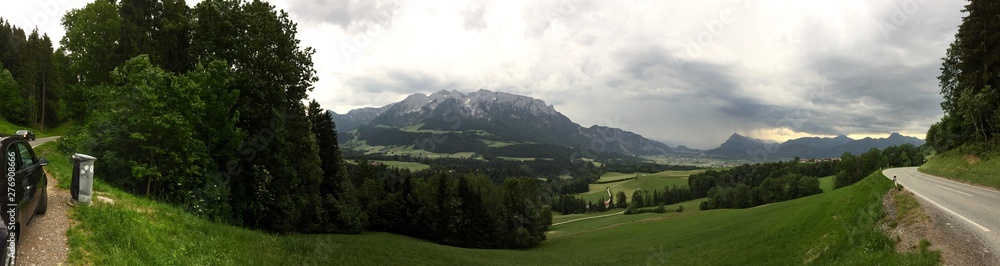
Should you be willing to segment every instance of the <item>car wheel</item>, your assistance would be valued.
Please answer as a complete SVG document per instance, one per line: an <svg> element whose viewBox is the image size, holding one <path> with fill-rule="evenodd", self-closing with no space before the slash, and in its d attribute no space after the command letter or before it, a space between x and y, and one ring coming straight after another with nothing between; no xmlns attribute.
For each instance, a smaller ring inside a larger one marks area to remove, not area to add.
<svg viewBox="0 0 1000 266"><path fill-rule="evenodd" d="M47 187L43 187L42 191L41 199L40 197L36 213L40 215L44 215L47 211Z"/></svg>

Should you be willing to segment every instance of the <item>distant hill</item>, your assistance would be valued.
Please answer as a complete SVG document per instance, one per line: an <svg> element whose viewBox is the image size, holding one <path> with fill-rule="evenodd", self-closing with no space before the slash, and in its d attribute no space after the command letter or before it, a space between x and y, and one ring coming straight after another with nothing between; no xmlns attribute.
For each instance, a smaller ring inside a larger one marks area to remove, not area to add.
<svg viewBox="0 0 1000 266"><path fill-rule="evenodd" d="M338 131L345 132L353 130L372 121L379 115L392 106L392 104L377 108L371 107L355 109L348 112L342 115L332 111L330 111L336 124Z"/></svg>
<svg viewBox="0 0 1000 266"><path fill-rule="evenodd" d="M856 154L864 153L872 148L883 149L890 146L896 146L909 143L915 146L920 146L924 144L923 140L913 137L904 136L898 133L892 133L888 138L867 138L856 140L843 135L832 138L809 137L790 140L779 144L769 143L765 141L734 134L718 148L707 151L708 155L736 158L757 158L764 156L771 158L791 158L795 157L806 158L827 158L838 157L845 152Z"/></svg>
<svg viewBox="0 0 1000 266"><path fill-rule="evenodd" d="M762 140L747 137L734 133L719 147L705 152L706 155L739 158L745 158L756 157L756 155L763 151L772 150L777 144L772 143Z"/></svg>
<svg viewBox="0 0 1000 266"><path fill-rule="evenodd" d="M901 145L907 143L917 146L924 145L925 141L914 137L904 136L898 133L893 133L887 138L878 138L880 139L866 138L852 141L837 147L824 154L827 157L838 157L845 152L850 152L854 154L858 154L863 153L872 148L884 149L885 147Z"/></svg>
<svg viewBox="0 0 1000 266"><path fill-rule="evenodd" d="M504 146L506 150L518 149L505 146L518 145L539 149L553 145L570 149L583 149L627 155L656 155L672 152L671 148L667 145L621 129L595 125L588 128L581 127L543 101L530 97L486 90L481 90L467 94L456 91L442 91L429 95L418 93L409 96L402 101L379 108L367 108L353 110L344 115L333 115L340 132L346 132L339 135L342 143L364 143L370 146L389 146L434 149L438 152L450 153L459 152L488 152Z"/></svg>

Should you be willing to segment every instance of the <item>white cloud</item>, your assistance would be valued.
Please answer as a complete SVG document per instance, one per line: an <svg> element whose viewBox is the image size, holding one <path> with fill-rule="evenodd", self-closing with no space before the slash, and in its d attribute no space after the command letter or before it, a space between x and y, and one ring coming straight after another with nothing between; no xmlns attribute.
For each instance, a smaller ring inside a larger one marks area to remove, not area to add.
<svg viewBox="0 0 1000 266"><path fill-rule="evenodd" d="M920 135L941 115L935 77L945 51L962 18L963 0L928 1L918 0L812 2L808 1L595 1L589 0L513 1L469 0L442 2L390 0L370 1L284 0L272 4L288 11L298 23L303 44L317 49L314 59L320 79L311 95L326 108L341 112L364 106L379 106L401 100L409 93L456 89L470 92L481 88L533 96L555 105L557 109L584 126L595 124L618 126L654 139L711 149L734 132L764 136L836 135L841 134L873 135L897 131ZM37 6L44 1L6 4L0 16L13 19L46 10ZM62 36L57 21L39 27L53 36ZM55 10L60 13L83 3L67 1Z"/></svg>

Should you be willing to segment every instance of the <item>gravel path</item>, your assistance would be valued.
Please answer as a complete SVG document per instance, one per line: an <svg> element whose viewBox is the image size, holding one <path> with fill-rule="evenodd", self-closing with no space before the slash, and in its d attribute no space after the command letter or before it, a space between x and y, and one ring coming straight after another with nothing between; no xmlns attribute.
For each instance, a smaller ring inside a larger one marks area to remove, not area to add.
<svg viewBox="0 0 1000 266"><path fill-rule="evenodd" d="M884 223L879 226L888 231L889 235L897 241L896 250L901 253L917 251L920 239L926 239L931 243L930 250L937 250L941 252L942 265L996 265L1000 262L981 239L968 228L960 226L962 222L921 198L916 197L908 191L899 191L892 189L883 196L883 210L886 215L883 222L898 222L897 226L893 227ZM916 211L918 214L906 217L899 217L894 196L898 194L908 194L919 202L920 208Z"/></svg>
<svg viewBox="0 0 1000 266"><path fill-rule="evenodd" d="M70 197L69 191L56 188L57 181L47 173L48 208L46 215L35 216L27 227L27 232L21 236L18 259L18 265L63 265L67 259L68 250L66 233L71 224L68 214Z"/></svg>

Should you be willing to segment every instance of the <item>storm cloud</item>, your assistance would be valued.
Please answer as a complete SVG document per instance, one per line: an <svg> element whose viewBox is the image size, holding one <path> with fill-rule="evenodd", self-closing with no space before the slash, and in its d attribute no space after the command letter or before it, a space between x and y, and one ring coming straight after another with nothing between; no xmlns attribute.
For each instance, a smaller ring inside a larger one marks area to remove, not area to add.
<svg viewBox="0 0 1000 266"><path fill-rule="evenodd" d="M328 23L350 33L349 28L380 17L365 13L392 14L391 23L375 38L380 44L365 50L368 60L359 65L329 73L334 81L320 82L313 94L325 107L341 112L364 106L379 106L405 98L406 94L450 90L471 91L485 89L522 94L542 99L582 125L598 124L625 128L656 140L702 148L715 147L733 132L764 138L782 138L780 131L804 135L884 135L895 131L919 137L941 116L936 78L941 59L963 15L964 0L932 1L905 0L832 3L804 3L800 1L718 1L614 2L575 0L545 1L459 1L446 3L398 2L381 9L367 3L339 2L323 5L316 1L294 0L289 2L293 15L310 18L303 23Z"/></svg>
<svg viewBox="0 0 1000 266"><path fill-rule="evenodd" d="M808 1L785 0L775 1L605 1L583 0L504 1L491 0L423 1L390 0L273 0L274 6L286 10L298 24L301 45L317 49L314 59L319 80L310 95L326 108L342 113L355 108L384 105L404 99L409 94L447 90L472 91L483 89L526 95L545 101L576 122L587 127L594 124L623 128L656 140L699 148L714 148L734 132L761 138L781 139L795 136L880 135L896 132L919 137L942 115L937 79L940 64L963 16L964 0ZM36 5L16 3L0 11L0 15L17 22L32 20L30 15L45 11Z"/></svg>

